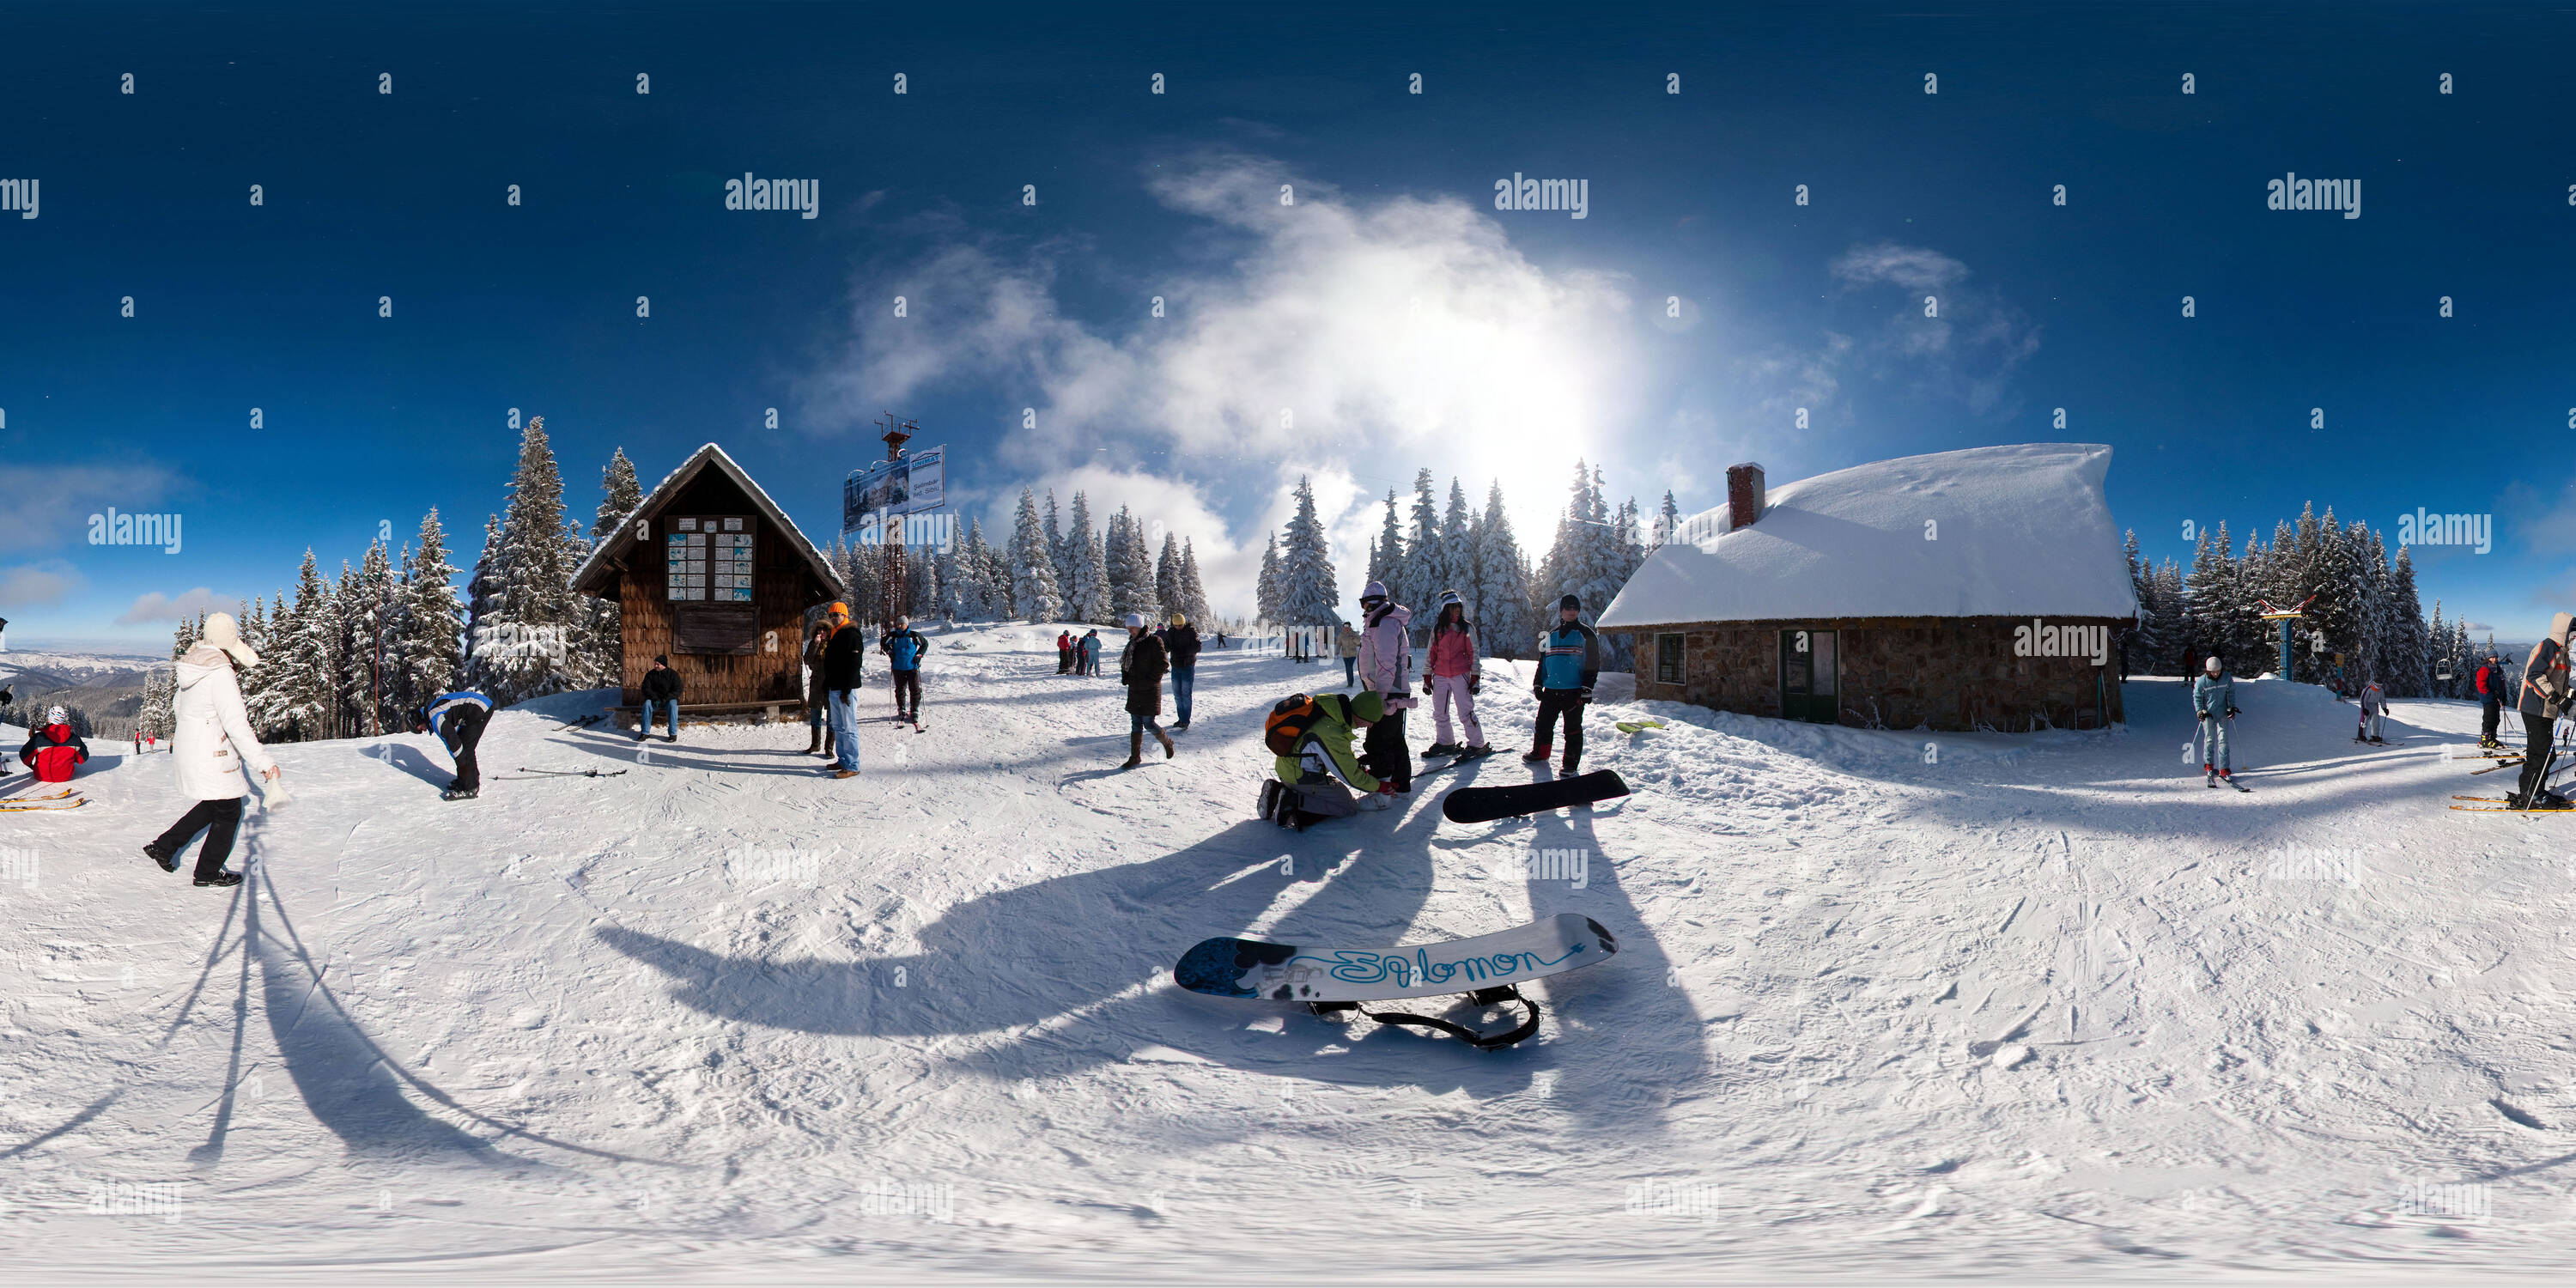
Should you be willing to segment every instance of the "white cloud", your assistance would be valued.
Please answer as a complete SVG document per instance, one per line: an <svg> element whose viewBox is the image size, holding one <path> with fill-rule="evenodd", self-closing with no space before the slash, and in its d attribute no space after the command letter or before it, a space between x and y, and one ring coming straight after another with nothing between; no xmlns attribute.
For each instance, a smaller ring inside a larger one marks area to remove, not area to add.
<svg viewBox="0 0 2576 1288"><path fill-rule="evenodd" d="M167 622L175 623L183 616L192 617L199 613L219 611L238 614L242 611L241 601L234 597L222 596L201 585L171 597L160 592L149 592L137 597L126 611L114 620L121 626Z"/></svg>
<svg viewBox="0 0 2576 1288"><path fill-rule="evenodd" d="M0 605L19 607L57 604L81 584L81 576L67 565L55 561L44 565L23 565L0 568Z"/></svg>
<svg viewBox="0 0 2576 1288"><path fill-rule="evenodd" d="M10 502L0 508L0 553L50 549L86 542L89 516L111 505L126 511L146 511L172 487L175 477L159 466L13 465L10 476Z"/></svg>
<svg viewBox="0 0 2576 1288"><path fill-rule="evenodd" d="M1237 498L1314 475L1321 512L1344 547L1358 495L1408 489L1418 466L1461 479L1479 503L1490 480L1500 478L1525 545L1554 509L1575 456L1605 457L1638 416L1639 377L1625 284L1607 273L1547 270L1522 256L1487 213L1462 198L1408 196L1362 203L1259 158L1209 153L1163 170L1147 186L1168 207L1201 218L1235 251L1215 268L1139 286L1137 324L1113 339L1060 311L1055 282L1080 245L1056 240L1018 249L950 227L934 228L945 244L914 266L866 274L854 290L854 332L847 350L804 390L815 423L855 426L923 391L972 381L1036 412L1037 428L1011 433L1003 457L1042 478L1163 453ZM1240 559L1245 608L1260 537L1231 535L1199 491L1203 548L1216 536ZM1365 544L1335 553L1350 578L1365 564ZM1164 297L1165 318L1141 317L1152 294ZM1274 494L1261 517L1275 524L1287 503ZM892 317L893 295L910 300L910 318ZM1280 184L1295 185L1295 205L1279 204Z"/></svg>

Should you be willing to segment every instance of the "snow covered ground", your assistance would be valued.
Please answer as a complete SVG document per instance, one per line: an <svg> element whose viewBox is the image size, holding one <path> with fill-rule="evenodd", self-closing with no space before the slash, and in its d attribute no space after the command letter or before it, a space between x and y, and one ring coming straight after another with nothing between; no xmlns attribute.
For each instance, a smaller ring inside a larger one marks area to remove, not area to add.
<svg viewBox="0 0 2576 1288"><path fill-rule="evenodd" d="M2449 795L2502 789L2431 749L2475 736L2474 706L2398 701L2386 750L2351 743L2354 710L2311 688L2258 681L2239 689L2249 795L2207 788L2180 756L2190 720L2178 681L2133 681L2126 731L1983 737L1821 728L1617 700L1595 710L1586 768L1616 767L1637 792L1596 809L1464 829L1439 819L1439 790L1527 777L1513 756L1422 779L1403 809L1286 834L1252 819L1260 711L1340 671L1210 653L1179 759L1129 771L1115 682L1056 676L1050 627L1007 626L942 635L929 659L925 732L869 723L861 779L823 779L800 728L689 729L676 746L560 724L599 699L575 694L500 714L485 740L483 798L443 804L448 758L424 735L279 748L296 801L245 826L252 882L226 893L161 874L136 848L179 813L168 759L98 742L76 813L0 815L0 1267L14 1283L92 1272L344 1282L361 1266L427 1278L838 1278L933 1272L1132 1279L1960 1274L2392 1277L2576 1264L2576 1100L2568 993L2576 819L2449 812ZM1358 946L1476 935L1561 910L1586 913L1621 937L1616 959L1534 987L1550 1011L1541 1037L1508 1051L1176 991L1168 969L1200 937L1247 931ZM1496 662L1485 692L1496 746L1528 745L1527 668ZM1582 880L1529 878L1533 854L1583 854ZM519 768L626 770L611 778L516 778ZM1609 724L1648 715L1672 727L1631 737Z"/></svg>

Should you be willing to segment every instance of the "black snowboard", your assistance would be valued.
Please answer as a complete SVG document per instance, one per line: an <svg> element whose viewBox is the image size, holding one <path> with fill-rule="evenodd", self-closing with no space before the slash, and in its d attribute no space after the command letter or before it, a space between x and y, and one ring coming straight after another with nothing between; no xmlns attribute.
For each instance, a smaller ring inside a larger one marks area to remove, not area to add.
<svg viewBox="0 0 2576 1288"><path fill-rule="evenodd" d="M1600 801L1627 795L1630 790L1614 771L1601 770L1568 779L1508 786L1459 788L1444 795L1442 802L1443 816L1454 823L1478 823Z"/></svg>

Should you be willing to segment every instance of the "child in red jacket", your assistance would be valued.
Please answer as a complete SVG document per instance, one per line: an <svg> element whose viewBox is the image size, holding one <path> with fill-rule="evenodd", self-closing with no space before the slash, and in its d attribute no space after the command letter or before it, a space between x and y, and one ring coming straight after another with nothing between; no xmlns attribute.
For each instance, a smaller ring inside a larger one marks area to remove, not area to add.
<svg viewBox="0 0 2576 1288"><path fill-rule="evenodd" d="M45 725L32 730L20 753L20 758L40 782L58 783L71 781L76 766L89 758L85 742L72 732L65 707L55 706L48 711Z"/></svg>

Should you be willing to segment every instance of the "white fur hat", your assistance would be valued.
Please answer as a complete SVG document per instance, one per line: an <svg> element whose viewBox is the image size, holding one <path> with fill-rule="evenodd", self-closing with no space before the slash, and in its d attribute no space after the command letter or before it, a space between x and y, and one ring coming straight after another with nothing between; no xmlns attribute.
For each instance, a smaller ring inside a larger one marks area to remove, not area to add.
<svg viewBox="0 0 2576 1288"><path fill-rule="evenodd" d="M255 666L259 661L257 654L241 638L236 620L229 613L215 612L208 616L200 643L220 649L230 655L243 666Z"/></svg>

